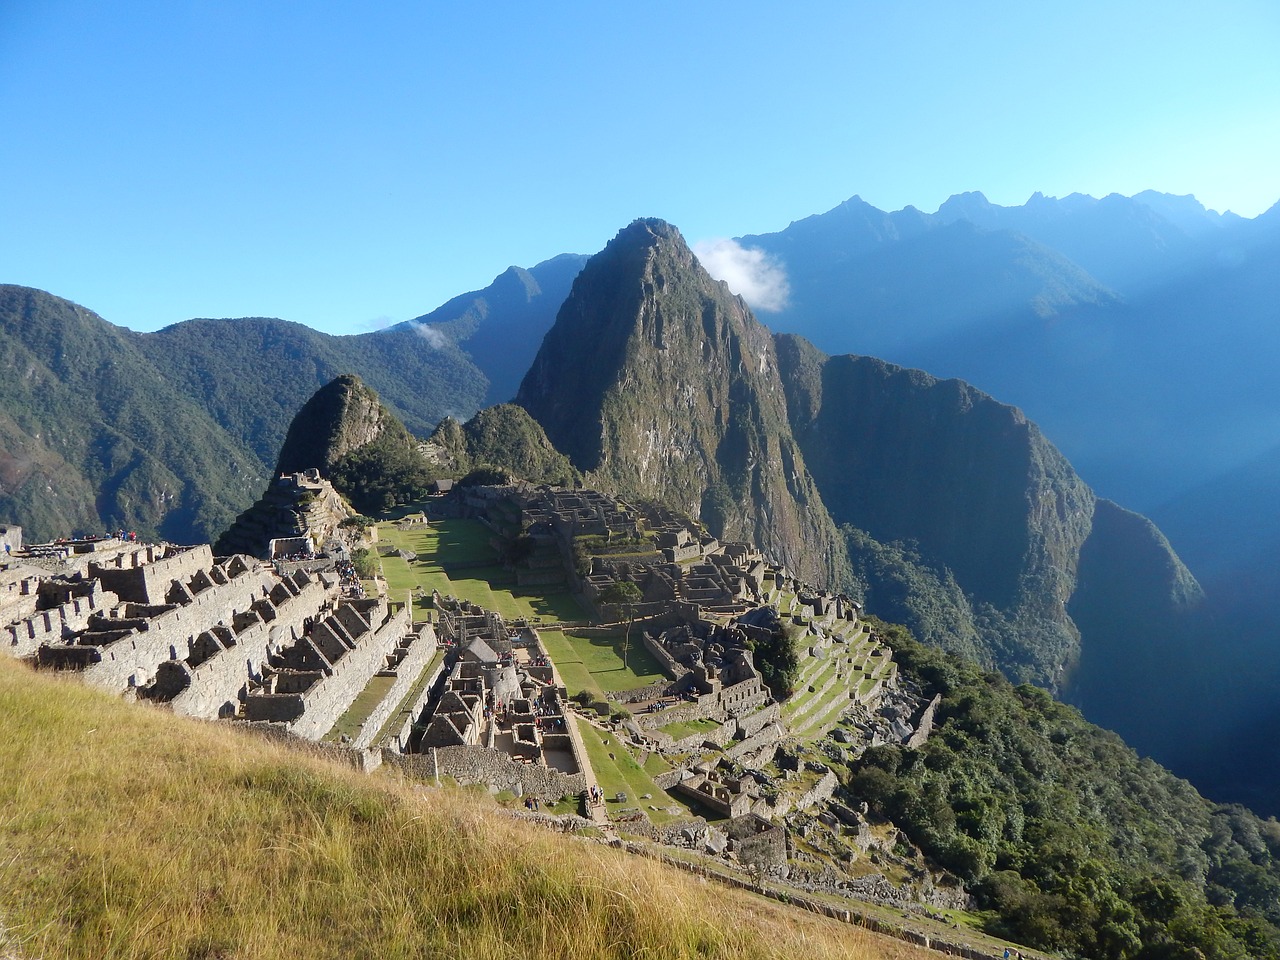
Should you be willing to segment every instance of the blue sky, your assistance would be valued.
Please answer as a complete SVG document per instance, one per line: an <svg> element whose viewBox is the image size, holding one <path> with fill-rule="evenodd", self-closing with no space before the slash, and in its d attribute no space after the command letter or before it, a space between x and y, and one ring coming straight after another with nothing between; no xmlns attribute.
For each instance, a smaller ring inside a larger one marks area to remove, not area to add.
<svg viewBox="0 0 1280 960"><path fill-rule="evenodd" d="M593 253L636 216L660 216L676 224L691 241L775 230L857 194L885 210L912 204L930 212L956 191L981 190L995 203L1022 204L1031 193L1192 192L1208 206L1254 216L1280 198L1280 4L1270 1L965 3L899 0L832 3L380 3L0 0L0 281L37 286L81 303L117 324L148 330L195 316L279 316L332 332L357 332L424 313L455 294L483 286L511 263L528 266L561 252Z"/></svg>

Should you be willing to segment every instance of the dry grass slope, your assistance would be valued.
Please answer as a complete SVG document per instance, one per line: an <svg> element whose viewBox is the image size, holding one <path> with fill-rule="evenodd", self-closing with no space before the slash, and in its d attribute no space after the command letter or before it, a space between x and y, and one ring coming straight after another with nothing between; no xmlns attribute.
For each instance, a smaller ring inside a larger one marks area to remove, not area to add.
<svg viewBox="0 0 1280 960"><path fill-rule="evenodd" d="M217 725L187 721L155 709L122 703L67 680L32 673L20 664L0 657L0 925L15 956L23 958L335 958L672 958L857 957L921 955L912 948L687 876L591 843L569 840L495 814L487 799L454 790L426 790L382 776L369 777Z"/></svg>

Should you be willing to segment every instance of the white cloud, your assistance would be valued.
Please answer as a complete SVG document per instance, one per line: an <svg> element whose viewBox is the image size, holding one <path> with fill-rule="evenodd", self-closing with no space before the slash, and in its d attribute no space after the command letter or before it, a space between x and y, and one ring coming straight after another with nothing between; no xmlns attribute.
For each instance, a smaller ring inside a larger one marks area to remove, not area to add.
<svg viewBox="0 0 1280 960"><path fill-rule="evenodd" d="M427 341L428 344L434 349L440 349L446 346L450 339L446 335L436 328L426 324L413 323L412 325L416 333Z"/></svg>
<svg viewBox="0 0 1280 960"><path fill-rule="evenodd" d="M752 308L761 311L774 312L784 309L788 304L790 290L785 271L782 265L762 250L745 248L732 239L714 239L696 242L693 247L694 253L711 276L726 283L732 292L743 297Z"/></svg>

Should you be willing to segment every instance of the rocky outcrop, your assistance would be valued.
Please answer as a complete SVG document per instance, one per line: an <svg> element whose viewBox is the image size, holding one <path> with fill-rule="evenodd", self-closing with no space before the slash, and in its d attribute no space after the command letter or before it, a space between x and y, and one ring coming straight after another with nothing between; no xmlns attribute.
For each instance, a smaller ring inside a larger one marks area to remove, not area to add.
<svg viewBox="0 0 1280 960"><path fill-rule="evenodd" d="M716 536L754 541L810 582L843 587L849 579L844 549L790 430L772 337L737 296L705 272L675 228L659 220L639 220L627 227L583 269L520 388L516 399L543 427L552 443L587 475L587 484L624 497L656 499L703 521Z"/></svg>

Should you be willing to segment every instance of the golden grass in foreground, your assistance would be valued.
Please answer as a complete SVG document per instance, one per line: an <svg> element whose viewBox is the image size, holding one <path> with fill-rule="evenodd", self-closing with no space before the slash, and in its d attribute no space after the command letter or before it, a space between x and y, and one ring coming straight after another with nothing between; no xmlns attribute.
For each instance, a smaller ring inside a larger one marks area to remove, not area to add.
<svg viewBox="0 0 1280 960"><path fill-rule="evenodd" d="M921 952L592 844L563 838L495 815L489 803L455 790L424 790L383 777L368 777L216 725L187 721L153 708L125 704L70 681L39 674L0 656L0 924L18 957L48 960L61 957L272 958L550 958L805 957L914 956Z"/></svg>

